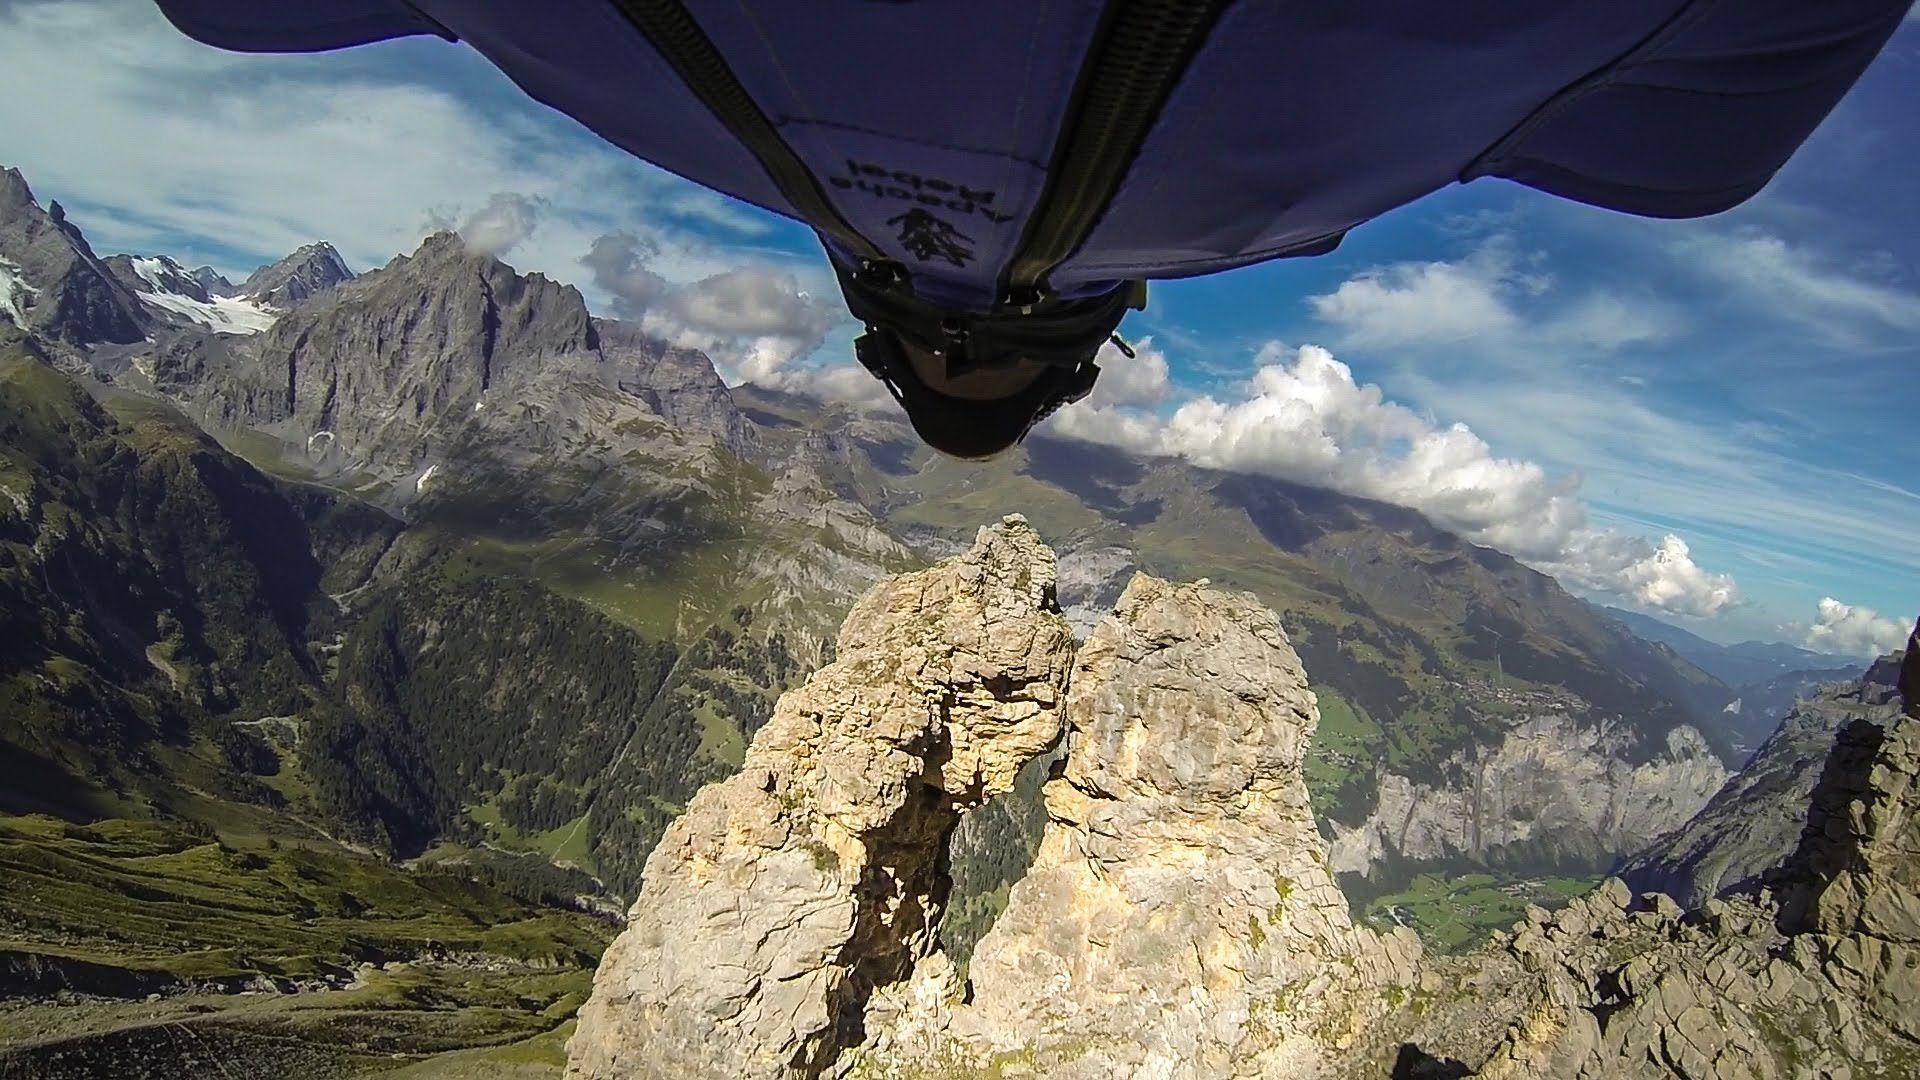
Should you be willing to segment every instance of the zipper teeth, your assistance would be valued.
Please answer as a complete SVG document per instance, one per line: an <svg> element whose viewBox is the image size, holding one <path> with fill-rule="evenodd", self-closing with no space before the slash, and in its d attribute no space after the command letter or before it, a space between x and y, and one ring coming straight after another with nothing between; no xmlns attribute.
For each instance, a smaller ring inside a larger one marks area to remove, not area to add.
<svg viewBox="0 0 1920 1080"><path fill-rule="evenodd" d="M884 257L872 243L858 233L833 205L807 166L784 140L681 0L613 0L614 5L680 76L683 83L758 161L777 189L805 221L867 259Z"/></svg>
<svg viewBox="0 0 1920 1080"><path fill-rule="evenodd" d="M1107 31L1085 73L1077 104L1049 171L1049 177L1006 275L1009 288L1040 287L1050 270L1076 250L1113 197L1168 96L1226 5L1225 0L1116 0Z"/></svg>

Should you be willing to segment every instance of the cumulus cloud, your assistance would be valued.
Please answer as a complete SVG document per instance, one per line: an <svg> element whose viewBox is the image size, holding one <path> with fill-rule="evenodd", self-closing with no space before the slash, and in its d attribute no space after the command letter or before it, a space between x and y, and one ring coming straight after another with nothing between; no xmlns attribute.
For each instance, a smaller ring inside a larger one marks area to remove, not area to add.
<svg viewBox="0 0 1920 1080"><path fill-rule="evenodd" d="M1146 337L1133 344L1134 356L1128 357L1110 342L1103 346L1096 360L1102 370L1093 392L1084 403L1094 408L1124 406L1155 406L1166 400L1170 388L1169 367L1164 352L1155 346L1152 337Z"/></svg>
<svg viewBox="0 0 1920 1080"><path fill-rule="evenodd" d="M1540 568L1584 588L1613 593L1644 608L1701 618L1715 615L1731 606L1739 598L1736 583L1730 575L1709 572L1694 562L1688 544L1680 537L1669 532L1656 545L1643 538L1609 530L1585 530L1575 535L1566 552L1558 558L1540 561Z"/></svg>
<svg viewBox="0 0 1920 1080"><path fill-rule="evenodd" d="M1911 620L1905 623L1881 615L1874 609L1859 605L1848 604L1826 596L1819 601L1815 621L1808 629L1804 641L1806 647L1817 651L1852 656L1875 656L1900 648L1907 639Z"/></svg>
<svg viewBox="0 0 1920 1080"><path fill-rule="evenodd" d="M1257 357L1258 369L1236 400L1200 394L1165 415L1113 401L1065 410L1050 422L1054 432L1148 454L1179 457L1207 467L1274 476L1411 507L1475 541L1497 547L1584 587L1614 593L1655 609L1693 615L1713 615L1734 603L1738 592L1731 577L1699 568L1683 540L1670 535L1658 543L1594 526L1577 494L1578 476L1551 476L1535 462L1499 456L1465 424L1442 425L1386 399L1378 386L1357 384L1350 369L1321 347L1309 345L1290 350L1270 344Z"/></svg>
<svg viewBox="0 0 1920 1080"><path fill-rule="evenodd" d="M471 250L495 256L504 255L529 236L546 204L546 200L511 192L499 192L491 195L486 203L467 218L458 230L463 240Z"/></svg>
<svg viewBox="0 0 1920 1080"><path fill-rule="evenodd" d="M707 351L729 382L755 382L779 387L790 362L818 348L830 328L845 318L836 301L810 295L790 270L763 263L746 264L685 283L672 282L652 268L660 249L656 241L623 230L598 237L582 260L596 287L611 297L613 312L678 345Z"/></svg>

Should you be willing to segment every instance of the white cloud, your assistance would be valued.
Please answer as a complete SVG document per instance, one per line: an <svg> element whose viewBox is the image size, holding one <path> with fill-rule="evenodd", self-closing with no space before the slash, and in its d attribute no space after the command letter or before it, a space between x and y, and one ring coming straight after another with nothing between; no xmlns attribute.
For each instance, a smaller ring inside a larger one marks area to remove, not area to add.
<svg viewBox="0 0 1920 1080"><path fill-rule="evenodd" d="M846 318L835 297L826 301L805 291L792 271L759 262L733 267L687 283L672 283L651 267L660 250L655 242L627 231L598 236L581 262L591 274L594 285L611 298L613 314L639 322L648 331L679 345L706 351L729 383L752 382L781 387L781 373L796 359L817 349L830 329Z"/></svg>
<svg viewBox="0 0 1920 1080"><path fill-rule="evenodd" d="M1386 398L1378 386L1357 384L1350 369L1318 345L1289 350L1270 345L1257 356L1258 369L1237 401L1195 396L1166 416L1114 403L1065 410L1050 422L1054 432L1150 454L1176 456L1207 467L1277 476L1410 507L1470 539L1502 549L1582 587L1608 591L1662 611L1711 616L1732 604L1738 594L1732 578L1697 567L1681 538L1669 535L1659 543L1592 526L1586 506L1577 498L1578 476L1552 477L1535 462L1496 456L1485 441L1463 424L1440 425Z"/></svg>
<svg viewBox="0 0 1920 1080"><path fill-rule="evenodd" d="M1370 269L1342 283L1331 293L1307 298L1316 316L1342 330L1348 344L1373 347L1414 343L1457 342L1511 333L1520 323L1506 298L1515 287L1530 287L1517 278L1509 247L1482 246L1474 256L1461 262L1406 262Z"/></svg>
<svg viewBox="0 0 1920 1080"><path fill-rule="evenodd" d="M1827 338L1851 343L1864 334L1909 333L1920 329L1920 293L1867 277L1834 264L1812 251L1760 230L1746 230L1734 233L1704 233L1674 244L1675 255L1734 291L1734 297L1767 314L1795 321Z"/></svg>
<svg viewBox="0 0 1920 1080"><path fill-rule="evenodd" d="M1097 357L1101 372L1093 392L1083 404L1093 407L1136 406L1156 406L1166 400L1170 388L1169 369L1165 354L1155 346L1150 336L1132 344L1135 355L1129 358L1111 343L1103 345Z"/></svg>
<svg viewBox="0 0 1920 1080"><path fill-rule="evenodd" d="M1340 345L1363 348L1417 345L1436 346L1469 344L1507 348L1595 349L1604 351L1672 337L1682 320L1669 306L1650 298L1629 298L1599 289L1568 298L1560 295L1554 277L1544 271L1540 254L1522 252L1512 234L1498 232L1484 238L1461 259L1394 263L1365 269L1327 293L1307 297L1308 308L1332 329Z"/></svg>
<svg viewBox="0 0 1920 1080"><path fill-rule="evenodd" d="M1806 647L1819 651L1852 656L1875 656L1900 648L1906 642L1911 619L1907 624L1881 615L1872 608L1844 603L1832 597L1825 597L1819 601L1816 618L1803 640Z"/></svg>
<svg viewBox="0 0 1920 1080"><path fill-rule="evenodd" d="M1609 530L1587 530L1577 535L1564 557L1540 563L1541 568L1582 587L1623 596L1644 608L1693 617L1710 617L1730 607L1739 596L1733 577L1708 571L1694 563L1689 546L1682 538L1669 532L1655 546L1643 538Z"/></svg>
<svg viewBox="0 0 1920 1080"><path fill-rule="evenodd" d="M471 250L496 256L503 256L531 234L545 205L545 200L511 192L500 192L494 194L459 227L460 236Z"/></svg>
<svg viewBox="0 0 1920 1080"><path fill-rule="evenodd" d="M528 98L469 49L420 40L310 55L241 55L198 45L167 24L153 4L69 1L0 3L0 74L7 104L0 111L0 160L21 168L41 199L59 198L100 250L166 251L192 266L206 261L235 277L313 240L330 239L355 268L375 267L415 247L430 216L445 224L465 221L486 242L513 248L515 265L568 282L588 279L579 259L594 236L622 228L653 231L664 239L654 268L677 279L717 271L723 258L702 249L698 237L718 230L745 238L771 229L769 217L672 177L591 136ZM518 193L519 205L498 203L500 192Z"/></svg>

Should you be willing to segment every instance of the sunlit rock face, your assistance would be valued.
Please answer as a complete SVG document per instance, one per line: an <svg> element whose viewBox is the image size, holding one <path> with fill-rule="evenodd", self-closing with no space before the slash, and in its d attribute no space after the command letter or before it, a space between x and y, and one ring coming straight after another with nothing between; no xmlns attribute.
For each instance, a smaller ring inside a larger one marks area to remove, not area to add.
<svg viewBox="0 0 1920 1080"><path fill-rule="evenodd" d="M1111 615L1092 630L1078 656L1067 706L1071 741L1063 775L1044 789L1048 821L1038 858L972 959L972 1004L955 1011L951 1028L959 1038L992 1054L1032 1060L1044 1076L1317 1076L1358 1039L1395 989L1410 986L1420 947L1408 930L1384 937L1352 923L1313 821L1300 766L1319 718L1314 697L1275 615L1246 595L1140 576L1134 578Z"/></svg>
<svg viewBox="0 0 1920 1080"><path fill-rule="evenodd" d="M1856 720L1832 740L1795 849L1748 887L1687 910L1662 892L1635 893L1618 877L1555 912L1533 907L1513 929L1462 955L1425 955L1409 930L1382 933L1353 922L1312 816L1301 766L1319 720L1316 699L1277 617L1247 595L1137 575L1077 648L1056 601L1055 558L1021 519L1011 517L935 568L884 580L857 605L839 633L837 660L783 699L736 776L703 790L654 851L628 928L605 956L570 1048L570 1077L1065 1078L1069 1080L1426 1076L1545 1077L1904 1077L1920 1074L1920 838L1919 648L1898 674L1905 711L1887 724ZM1039 852L963 971L937 944L948 892L947 850L962 814L1012 787L1023 765L1056 753ZM1609 798L1649 797L1630 775Z"/></svg>
<svg viewBox="0 0 1920 1080"><path fill-rule="evenodd" d="M1634 851L1690 820L1727 780L1727 771L1697 729L1684 724L1667 731L1661 747L1641 761L1632 749L1635 733L1630 722L1590 723L1562 713L1544 713L1515 723L1491 748L1456 754L1438 776L1426 783L1389 771L1381 772L1372 814L1358 826L1333 825L1332 861L1337 873L1365 874L1385 859L1433 861L1461 858L1494 865L1506 860L1553 865L1605 866L1617 853Z"/></svg>
<svg viewBox="0 0 1920 1080"><path fill-rule="evenodd" d="M570 1049L569 1075L581 1077L816 1076L864 1036L863 1015L874 988L900 982L931 952L949 887L944 856L961 812L1010 787L1021 766L1058 740L1071 650L1070 632L1054 601L1054 557L1023 520L1012 518L982 531L971 549L930 569L883 581L855 606L840 631L836 660L782 698L771 720L758 732L738 775L702 791L653 852L628 927L604 957Z"/></svg>

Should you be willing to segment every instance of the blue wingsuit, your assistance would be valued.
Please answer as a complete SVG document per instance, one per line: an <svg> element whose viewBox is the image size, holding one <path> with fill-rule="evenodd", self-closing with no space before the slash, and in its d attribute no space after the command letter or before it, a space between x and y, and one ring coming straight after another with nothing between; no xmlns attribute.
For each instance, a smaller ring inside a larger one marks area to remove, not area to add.
<svg viewBox="0 0 1920 1080"><path fill-rule="evenodd" d="M182 31L208 44L245 51L321 51L406 35L432 34L476 48L527 92L636 155L701 184L812 225L841 265L882 260L903 270L916 296L964 312L1103 292L1128 279L1182 277L1332 248L1346 230L1448 183L1495 175L1599 207L1668 218L1727 210L1759 190L1849 88L1907 13L1907 0L1214 0L158 0Z"/></svg>

